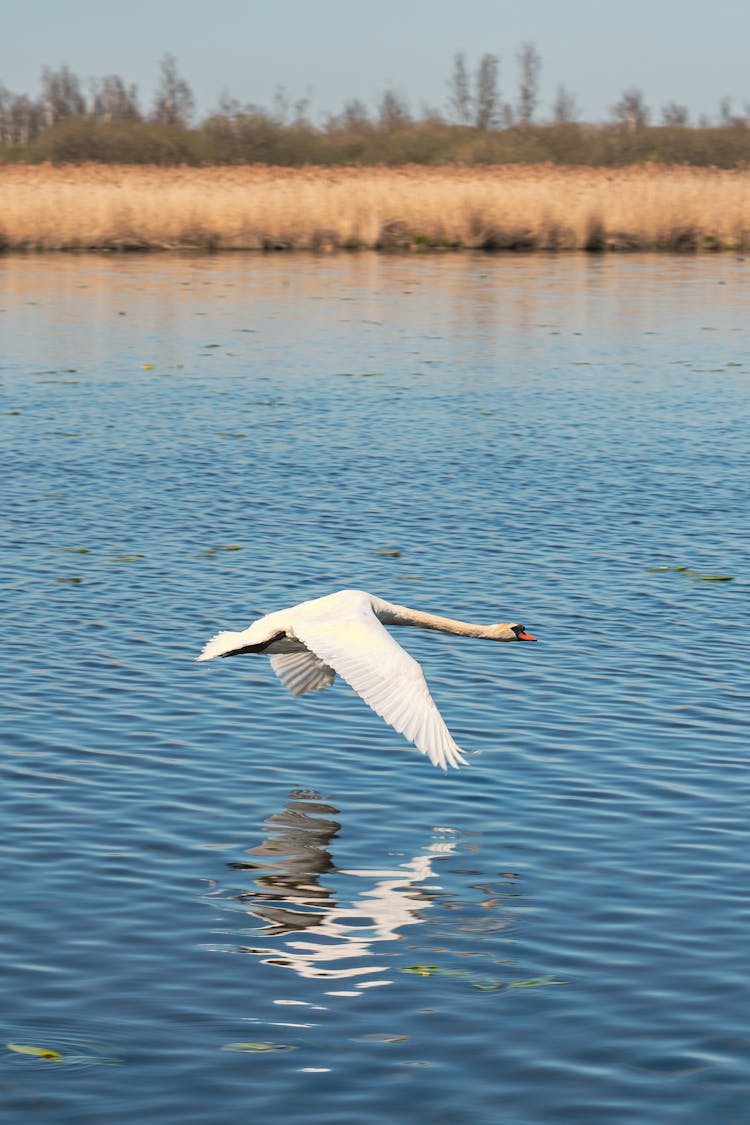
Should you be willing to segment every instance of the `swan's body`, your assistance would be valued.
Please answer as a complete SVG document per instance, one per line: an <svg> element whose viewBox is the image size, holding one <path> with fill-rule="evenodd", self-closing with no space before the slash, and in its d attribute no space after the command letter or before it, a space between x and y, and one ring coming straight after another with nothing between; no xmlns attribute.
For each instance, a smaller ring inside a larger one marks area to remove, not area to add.
<svg viewBox="0 0 750 1125"><path fill-rule="evenodd" d="M381 717L442 768L466 764L430 694L420 665L397 643L383 625L418 627L457 635L501 641L535 640L518 624L475 625L394 605L364 591L345 590L269 614L239 632L221 632L206 644L198 661L250 653L269 653L273 670L294 697L327 687L338 673Z"/></svg>

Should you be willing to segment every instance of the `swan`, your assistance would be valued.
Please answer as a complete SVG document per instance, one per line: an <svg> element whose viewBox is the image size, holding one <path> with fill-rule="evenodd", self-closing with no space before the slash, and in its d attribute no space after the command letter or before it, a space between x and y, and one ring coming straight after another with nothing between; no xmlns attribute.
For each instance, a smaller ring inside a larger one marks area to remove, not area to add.
<svg viewBox="0 0 750 1125"><path fill-rule="evenodd" d="M206 643L197 661L254 653L268 653L275 673L294 697L328 687L338 673L378 715L445 771L449 765L467 764L433 701L420 665L398 643L383 625L416 627L461 636L507 642L536 640L519 624L510 623L486 625L472 624L395 605L363 590L344 590L268 614L240 632L222 631Z"/></svg>

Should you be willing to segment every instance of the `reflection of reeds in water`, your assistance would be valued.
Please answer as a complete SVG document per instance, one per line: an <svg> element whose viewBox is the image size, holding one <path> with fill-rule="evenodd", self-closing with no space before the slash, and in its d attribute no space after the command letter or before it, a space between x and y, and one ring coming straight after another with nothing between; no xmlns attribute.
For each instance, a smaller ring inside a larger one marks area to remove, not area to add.
<svg viewBox="0 0 750 1125"><path fill-rule="evenodd" d="M744 249L750 246L750 172L740 169L644 166L618 169L537 165L371 168L278 168L262 166L191 168L89 165L64 167L14 165L0 168L0 249L95 249L160 248L332 250L365 248L567 249L658 249L663 250Z"/></svg>

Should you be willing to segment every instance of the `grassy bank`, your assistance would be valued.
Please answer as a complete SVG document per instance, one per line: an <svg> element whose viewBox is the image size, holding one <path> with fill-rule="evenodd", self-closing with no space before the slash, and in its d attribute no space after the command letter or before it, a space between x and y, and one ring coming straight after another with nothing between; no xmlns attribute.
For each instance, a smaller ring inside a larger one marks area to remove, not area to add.
<svg viewBox="0 0 750 1125"><path fill-rule="evenodd" d="M346 168L246 166L242 167L172 168L86 164L77 166L11 165L0 168L0 248L7 250L243 249L260 250L410 249L555 250L744 250L750 248L750 171L641 165L615 169L537 165Z"/></svg>

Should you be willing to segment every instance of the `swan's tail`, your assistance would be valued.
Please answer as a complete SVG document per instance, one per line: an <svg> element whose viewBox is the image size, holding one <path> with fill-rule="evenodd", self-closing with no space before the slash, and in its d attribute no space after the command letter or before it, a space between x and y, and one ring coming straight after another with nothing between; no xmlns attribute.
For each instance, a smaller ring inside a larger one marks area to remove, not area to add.
<svg viewBox="0 0 750 1125"><path fill-rule="evenodd" d="M199 656L197 657L197 661L204 661L236 651L242 644L243 634L239 632L225 631L219 633L207 642Z"/></svg>

